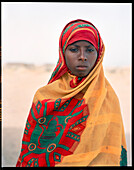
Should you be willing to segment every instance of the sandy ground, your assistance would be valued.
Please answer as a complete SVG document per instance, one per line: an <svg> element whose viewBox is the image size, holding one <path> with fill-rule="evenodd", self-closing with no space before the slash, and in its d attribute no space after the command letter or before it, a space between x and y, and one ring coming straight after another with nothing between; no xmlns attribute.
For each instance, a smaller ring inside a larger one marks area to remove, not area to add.
<svg viewBox="0 0 134 170"><path fill-rule="evenodd" d="M20 152L21 146L21 142L24 129L27 117L32 103L33 97L37 89L47 84L51 74L54 67L53 65L49 65L37 66L21 64L7 64L3 66L2 73L2 167L14 167L18 158ZM117 95L118 95L121 107L122 114L124 125L126 137L127 146L128 150L128 165L132 165L131 154L131 149L132 151L131 142L131 90L131 79L130 75L131 71L129 67L124 67L122 68L104 68L105 75L115 90Z"/></svg>

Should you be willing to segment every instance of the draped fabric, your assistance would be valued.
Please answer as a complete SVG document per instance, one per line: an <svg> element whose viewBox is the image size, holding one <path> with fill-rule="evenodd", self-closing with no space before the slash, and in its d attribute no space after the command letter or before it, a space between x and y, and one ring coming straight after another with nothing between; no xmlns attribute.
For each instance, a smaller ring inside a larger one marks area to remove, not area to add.
<svg viewBox="0 0 134 170"><path fill-rule="evenodd" d="M38 89L34 96L32 104L27 120L22 141L21 152L16 165L18 167L35 167L42 166L46 167L53 166L80 166L127 166L127 152L124 129L121 114L119 101L117 96L107 79L105 77L102 63L104 55L105 47L97 29L91 22L79 19L70 22L64 27L59 40L59 59L57 64L47 85ZM79 39L80 40L86 40L92 43L96 49L98 54L97 60L91 72L85 77L81 78L71 74L66 66L64 53L68 45ZM82 34L84 36L77 36Z"/></svg>

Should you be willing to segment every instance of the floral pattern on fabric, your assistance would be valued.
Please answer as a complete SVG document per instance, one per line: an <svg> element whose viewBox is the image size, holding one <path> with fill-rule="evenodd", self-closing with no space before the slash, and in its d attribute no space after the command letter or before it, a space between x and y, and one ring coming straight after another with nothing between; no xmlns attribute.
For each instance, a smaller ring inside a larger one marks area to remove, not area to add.
<svg viewBox="0 0 134 170"><path fill-rule="evenodd" d="M37 166L54 166L60 162L64 156L72 154L80 141L80 137L86 125L86 120L89 114L87 107L84 103L84 99L80 100L73 98L68 99L70 100L64 100L58 99L52 102L48 100L40 101L37 102L37 105L33 104L27 121L22 142L21 154L18 161L17 166L24 166L28 167Z"/></svg>

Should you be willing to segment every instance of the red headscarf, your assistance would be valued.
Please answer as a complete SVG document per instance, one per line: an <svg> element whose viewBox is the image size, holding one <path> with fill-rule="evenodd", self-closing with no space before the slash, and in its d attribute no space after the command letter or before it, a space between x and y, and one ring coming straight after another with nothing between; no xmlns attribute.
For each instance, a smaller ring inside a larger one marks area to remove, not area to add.
<svg viewBox="0 0 134 170"><path fill-rule="evenodd" d="M65 60L64 52L68 45L80 40L84 40L88 41L92 44L93 44L96 49L98 53L98 57L96 62L95 64L97 63L101 55L101 54L103 47L103 43L99 33L97 29L92 23L85 20L79 19L78 19L70 22L66 25L61 33L59 41L59 60L56 67L55 68L51 77L49 81L49 83L50 83L56 80L62 76L62 75L68 71L68 69Z"/></svg>
<svg viewBox="0 0 134 170"><path fill-rule="evenodd" d="M93 31L92 33L92 30L88 29L87 29L83 30L78 30L75 32L74 33L70 38L68 41L68 44L67 42L66 47L71 44L77 41L84 40L85 40L91 43L96 49L98 52L98 46L97 39Z"/></svg>

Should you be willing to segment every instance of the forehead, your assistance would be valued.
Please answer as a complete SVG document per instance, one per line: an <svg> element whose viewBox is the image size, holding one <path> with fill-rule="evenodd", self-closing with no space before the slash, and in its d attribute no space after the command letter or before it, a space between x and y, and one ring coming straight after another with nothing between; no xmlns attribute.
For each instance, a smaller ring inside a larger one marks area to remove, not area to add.
<svg viewBox="0 0 134 170"><path fill-rule="evenodd" d="M88 41L84 40L81 40L77 41L67 46L75 45L73 46L84 46L89 47L90 46L95 47Z"/></svg>

